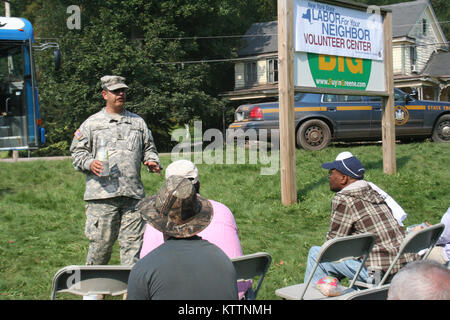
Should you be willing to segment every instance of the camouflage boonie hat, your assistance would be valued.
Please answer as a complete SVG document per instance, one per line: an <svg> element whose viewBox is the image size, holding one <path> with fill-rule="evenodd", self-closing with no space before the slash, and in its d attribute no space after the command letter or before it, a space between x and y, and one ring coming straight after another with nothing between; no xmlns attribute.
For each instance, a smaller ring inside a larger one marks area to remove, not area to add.
<svg viewBox="0 0 450 320"><path fill-rule="evenodd" d="M143 218L155 228L163 233L176 238L185 238L193 236L205 229L211 222L213 215L213 209L210 202L196 193L194 186L189 179L179 176L171 176L166 181L157 194L143 199L139 204L138 207Z"/></svg>
<svg viewBox="0 0 450 320"><path fill-rule="evenodd" d="M122 88L128 88L128 87L125 83L125 78L120 76L106 75L108 76L104 76L101 78L101 82L102 88L107 90L112 91Z"/></svg>

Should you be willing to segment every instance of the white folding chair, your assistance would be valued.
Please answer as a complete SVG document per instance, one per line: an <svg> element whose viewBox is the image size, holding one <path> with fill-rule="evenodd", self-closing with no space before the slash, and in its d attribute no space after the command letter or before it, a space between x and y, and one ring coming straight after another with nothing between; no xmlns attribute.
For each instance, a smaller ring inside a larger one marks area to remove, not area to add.
<svg viewBox="0 0 450 320"><path fill-rule="evenodd" d="M390 285L391 284L387 284L379 287L370 288L368 289L358 290L350 293L343 296L336 297L340 300L387 300L388 293Z"/></svg>
<svg viewBox="0 0 450 320"><path fill-rule="evenodd" d="M375 243L376 238L374 234L370 233L366 233L336 238L326 241L322 246L318 254L316 262L306 282L278 289L275 292L276 295L284 299L292 300L313 299L320 299L329 298L322 294L318 289L314 287L308 290L310 283L319 264L323 262L333 262L362 257L361 264L351 281L349 288L353 288L355 281L363 267L372 248Z"/></svg>
<svg viewBox="0 0 450 320"><path fill-rule="evenodd" d="M69 293L82 296L87 295L97 295L101 294L114 296L123 294L127 292L128 279L132 266L128 265L71 265L58 270L55 274L53 279L51 297L52 300L56 299L56 293Z"/></svg>
<svg viewBox="0 0 450 320"><path fill-rule="evenodd" d="M401 245L398 253L394 260L386 272L378 285L378 286L382 286L386 281L391 271L402 254L409 253L417 253L422 250L426 249L427 251L422 257L422 259L426 259L429 255L430 251L435 245L444 230L445 226L443 223L439 223L420 230L410 232L405 238Z"/></svg>
<svg viewBox="0 0 450 320"><path fill-rule="evenodd" d="M370 284L358 281L355 283L360 287L372 288L373 287L379 287L390 281L387 280L392 278L391 272L394 267L399 259L403 254L410 253L417 253L422 250L427 250L427 252L420 258L425 260L428 256L431 250L435 245L444 230L445 226L443 223L439 223L422 229L421 230L413 231L407 234L400 247L398 253L391 264L388 269L384 274L382 278L377 282Z"/></svg>
<svg viewBox="0 0 450 320"><path fill-rule="evenodd" d="M235 268L237 275L238 282L242 281L246 281L253 280L257 277L259 277L256 288L250 287L247 291L244 297L245 300L255 300L262 283L271 263L271 258L270 254L263 252L254 253L233 258L231 260Z"/></svg>

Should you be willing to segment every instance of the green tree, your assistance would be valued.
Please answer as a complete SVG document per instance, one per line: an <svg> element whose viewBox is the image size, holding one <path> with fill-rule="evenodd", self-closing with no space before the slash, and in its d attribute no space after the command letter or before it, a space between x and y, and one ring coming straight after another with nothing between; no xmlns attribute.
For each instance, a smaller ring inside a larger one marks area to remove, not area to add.
<svg viewBox="0 0 450 320"><path fill-rule="evenodd" d="M440 23L440 25L446 37L446 40L449 41L450 39L450 4L448 0L432 0L431 3Z"/></svg>

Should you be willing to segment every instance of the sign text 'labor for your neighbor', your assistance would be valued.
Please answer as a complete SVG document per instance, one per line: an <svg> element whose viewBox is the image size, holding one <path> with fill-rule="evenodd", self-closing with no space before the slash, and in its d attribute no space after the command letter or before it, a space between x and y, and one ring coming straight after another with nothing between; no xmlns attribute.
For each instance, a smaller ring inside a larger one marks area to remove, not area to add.
<svg viewBox="0 0 450 320"><path fill-rule="evenodd" d="M382 18L380 14L375 12L367 12L316 2L305 0L295 0L294 5L295 51L366 59L377 60L383 60L383 35Z"/></svg>

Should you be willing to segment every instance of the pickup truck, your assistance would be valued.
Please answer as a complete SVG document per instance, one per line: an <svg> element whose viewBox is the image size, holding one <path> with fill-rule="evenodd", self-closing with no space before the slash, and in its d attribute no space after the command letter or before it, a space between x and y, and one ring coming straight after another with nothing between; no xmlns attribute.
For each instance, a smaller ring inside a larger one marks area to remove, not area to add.
<svg viewBox="0 0 450 320"><path fill-rule="evenodd" d="M296 146L309 150L320 150L324 148L332 141L377 141L382 139L381 120L382 116L381 97L373 96L360 96L310 93L299 93L294 96ZM437 142L450 142L450 102L416 100L413 96L395 88L395 125L396 139L400 140L429 138ZM262 130L266 130L267 137L271 138L272 129L279 129L279 102L265 102L267 103L241 105L236 109L234 122L229 125L228 130L242 129L241 135L245 135L248 130L254 129L258 138Z"/></svg>

